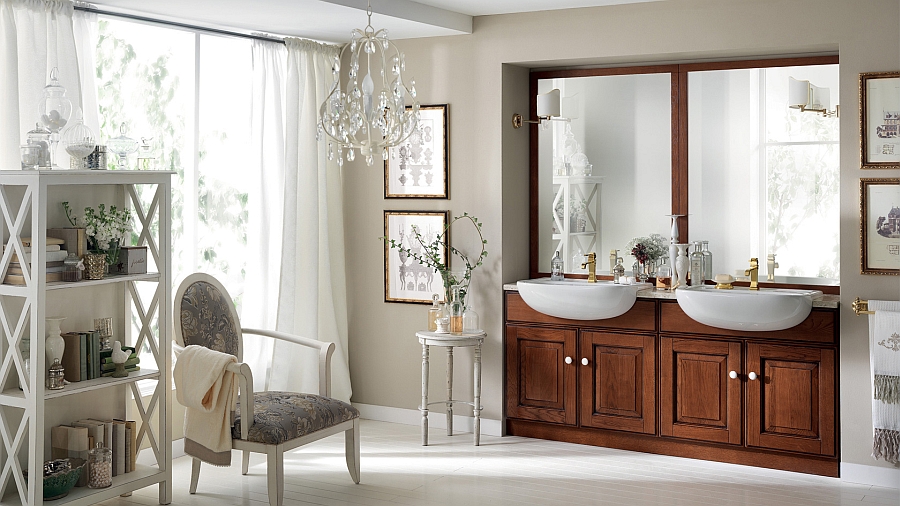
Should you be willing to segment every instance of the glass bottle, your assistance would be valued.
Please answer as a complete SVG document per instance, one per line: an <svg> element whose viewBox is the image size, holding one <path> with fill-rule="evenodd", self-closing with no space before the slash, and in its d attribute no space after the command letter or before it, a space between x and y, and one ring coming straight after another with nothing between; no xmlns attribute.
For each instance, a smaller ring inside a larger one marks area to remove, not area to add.
<svg viewBox="0 0 900 506"><path fill-rule="evenodd" d="M97 443L95 448L89 451L87 470L89 474L88 483L88 488L105 488L112 485L112 450L108 448L103 447L101 443Z"/></svg>
<svg viewBox="0 0 900 506"><path fill-rule="evenodd" d="M557 250L554 257L551 261L551 273L550 280L564 280L563 269L563 262L558 251Z"/></svg>
<svg viewBox="0 0 900 506"><path fill-rule="evenodd" d="M702 248L701 253L703 257L703 265L704 279L707 280L713 279L714 277L712 269L712 254L709 250L709 241L702 241Z"/></svg>
<svg viewBox="0 0 900 506"><path fill-rule="evenodd" d="M30 357L30 335L26 332L21 339L20 348L22 355L23 362L24 368L24 375L27 379L30 377L30 370L31 366ZM23 390L23 386L20 379L19 386L19 390Z"/></svg>
<svg viewBox="0 0 900 506"><path fill-rule="evenodd" d="M69 253L64 262L63 280L72 282L81 280L82 270L84 269L82 261L74 251Z"/></svg>
<svg viewBox="0 0 900 506"><path fill-rule="evenodd" d="M690 255L690 286L700 286L704 284L703 256L701 252L701 244L698 240L692 243L694 250Z"/></svg>
<svg viewBox="0 0 900 506"><path fill-rule="evenodd" d="M460 296L460 289L459 285L453 285L451 289L450 316L450 332L454 334L458 334L462 333L463 327L463 305Z"/></svg>
<svg viewBox="0 0 900 506"><path fill-rule="evenodd" d="M657 269L656 278L656 288L667 291L671 289L672 279L672 270L668 262L668 257L664 257L660 260L661 264Z"/></svg>
<svg viewBox="0 0 900 506"><path fill-rule="evenodd" d="M618 284L622 282L622 279L625 275L625 269L623 263L623 257L616 257L616 263L613 269L614 283Z"/></svg>
<svg viewBox="0 0 900 506"><path fill-rule="evenodd" d="M432 307L428 309L427 324L428 331L433 332L437 330L437 326L436 319L441 317L442 309L439 304L439 295L434 293L433 298L433 303Z"/></svg>
<svg viewBox="0 0 900 506"><path fill-rule="evenodd" d="M463 332L476 332L480 330L479 323L479 318L478 314L474 310L471 305L468 305L463 313L462 318Z"/></svg>

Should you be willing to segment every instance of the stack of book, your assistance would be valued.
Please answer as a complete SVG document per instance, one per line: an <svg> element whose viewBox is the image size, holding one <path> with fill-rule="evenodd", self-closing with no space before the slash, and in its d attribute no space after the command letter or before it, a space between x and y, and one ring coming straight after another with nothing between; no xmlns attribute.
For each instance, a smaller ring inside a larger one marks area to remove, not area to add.
<svg viewBox="0 0 900 506"><path fill-rule="evenodd" d="M137 430L135 422L117 419L108 420L84 419L65 425L56 426L51 429L51 458L77 457L87 459L87 449L96 447L97 443L112 450L112 475L116 476L134 471L138 449L136 443ZM83 486L80 479L78 486ZM86 477L89 473L81 473Z"/></svg>
<svg viewBox="0 0 900 506"><path fill-rule="evenodd" d="M102 363L100 345L100 335L98 331L85 331L83 332L67 332L62 334L65 344L63 356L61 363L65 371L65 379L70 382L78 382L102 377Z"/></svg>
<svg viewBox="0 0 900 506"><path fill-rule="evenodd" d="M101 369L101 376L106 377L111 376L115 370L115 364L111 358L112 350L100 351ZM121 350L130 352L130 355L128 359L125 363L125 371L129 374L140 370L139 364L140 360L134 347L129 347L123 346Z"/></svg>
<svg viewBox="0 0 900 506"><path fill-rule="evenodd" d="M61 239L51 237L47 237L46 244L46 282L61 281L64 268L64 260L68 256L68 252L61 247L66 242ZM13 253L10 264L3 282L6 284L21 285L25 285L25 278L23 272L21 261L16 253ZM30 238L21 238L24 248L25 261L30 267L31 263L31 249L32 243ZM7 245L3 249L11 246Z"/></svg>

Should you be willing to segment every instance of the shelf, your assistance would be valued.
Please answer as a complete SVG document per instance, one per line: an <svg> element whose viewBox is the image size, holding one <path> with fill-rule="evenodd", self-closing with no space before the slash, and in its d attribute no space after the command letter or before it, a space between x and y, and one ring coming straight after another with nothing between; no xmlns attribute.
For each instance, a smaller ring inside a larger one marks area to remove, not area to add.
<svg viewBox="0 0 900 506"><path fill-rule="evenodd" d="M167 183L174 172L170 171L155 170L50 170L22 170L0 171L0 176L6 180L5 185L24 185L37 180L49 185L91 185L114 184L154 184Z"/></svg>
<svg viewBox="0 0 900 506"><path fill-rule="evenodd" d="M85 280L74 282L59 281L47 283L46 290L53 290L68 289L119 283L130 281L159 281L160 273L147 273L145 274L129 274L121 275L117 274L109 275L99 280ZM0 284L0 295L25 297L29 295L28 291L28 287L19 285Z"/></svg>
<svg viewBox="0 0 900 506"><path fill-rule="evenodd" d="M89 506L147 486L155 484L166 480L166 473L155 467L141 465L137 465L134 471L121 475L112 478L113 483L111 487L100 489L92 489L88 487L76 487L64 498L44 503L56 506L64 505L77 506ZM10 490L2 500L3 506L22 506L18 493L14 490Z"/></svg>
<svg viewBox="0 0 900 506"><path fill-rule="evenodd" d="M158 379L160 375L159 371L155 370L141 370L131 374L127 377L121 378L106 377L78 382L68 383L64 389L60 390L45 390L44 400L63 397L89 391L101 389L148 379ZM24 392L14 388L3 390L0 401L4 404L14 405L16 399L24 399ZM8 399L14 402L7 402Z"/></svg>

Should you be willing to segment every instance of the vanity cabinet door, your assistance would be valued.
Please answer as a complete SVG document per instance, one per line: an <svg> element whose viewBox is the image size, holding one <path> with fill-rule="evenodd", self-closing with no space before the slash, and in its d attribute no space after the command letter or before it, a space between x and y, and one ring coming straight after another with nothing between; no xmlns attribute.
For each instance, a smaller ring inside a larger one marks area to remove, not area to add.
<svg viewBox="0 0 900 506"><path fill-rule="evenodd" d="M747 360L748 430L748 445L753 446L831 456L835 455L835 349L758 344L749 343ZM756 375L756 379L748 379L751 372Z"/></svg>
<svg viewBox="0 0 900 506"><path fill-rule="evenodd" d="M580 425L586 427L621 430L651 434L656 434L656 382L655 337L648 335L634 335L598 332L582 332L578 359L580 371Z"/></svg>
<svg viewBox="0 0 900 506"><path fill-rule="evenodd" d="M696 339L660 338L660 434L664 436L731 444L742 444L742 391L741 342ZM732 370L736 378L731 377Z"/></svg>
<svg viewBox="0 0 900 506"><path fill-rule="evenodd" d="M574 425L577 423L576 412L576 330L571 330L507 325L507 417ZM571 359L567 364L566 357Z"/></svg>

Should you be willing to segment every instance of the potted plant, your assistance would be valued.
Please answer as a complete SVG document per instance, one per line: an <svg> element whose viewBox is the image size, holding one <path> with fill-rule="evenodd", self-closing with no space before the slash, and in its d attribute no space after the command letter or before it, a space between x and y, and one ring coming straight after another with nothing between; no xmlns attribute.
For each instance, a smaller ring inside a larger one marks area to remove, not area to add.
<svg viewBox="0 0 900 506"><path fill-rule="evenodd" d="M107 267L117 265L121 247L131 229L131 213L129 209L118 209L115 205L107 208L105 204L99 204L96 210L91 207L85 207L83 221L88 244L88 250L93 254L99 254L105 256L105 263ZM73 214L68 202L62 202L67 218L72 225L76 226L78 219ZM89 268L91 263L86 261Z"/></svg>

